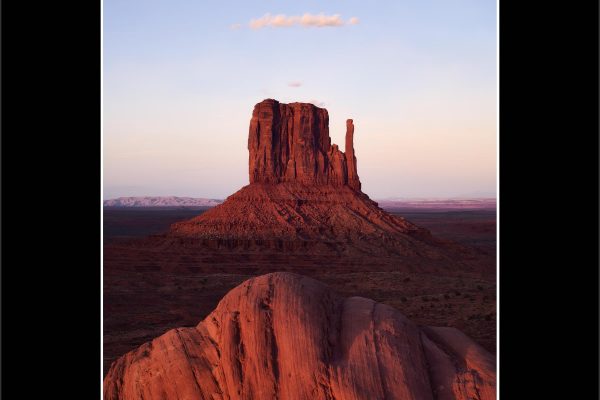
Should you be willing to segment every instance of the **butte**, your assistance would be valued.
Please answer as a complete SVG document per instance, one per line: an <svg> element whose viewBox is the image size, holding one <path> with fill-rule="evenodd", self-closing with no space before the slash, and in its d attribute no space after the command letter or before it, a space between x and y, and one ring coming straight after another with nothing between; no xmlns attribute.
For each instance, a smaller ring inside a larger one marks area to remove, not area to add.
<svg viewBox="0 0 600 400"><path fill-rule="evenodd" d="M345 153L331 142L329 134L329 116L327 110L308 103L284 104L272 99L267 99L255 105L250 123L248 139L249 161L249 184L230 196L221 204L190 220L173 224L170 230L163 238L172 244L234 250L345 256L375 256L392 257L409 265L430 266L440 264L456 264L451 253L455 248L434 238L428 231L399 216L390 214L382 209L361 190L354 145L355 126L352 118L346 121Z"/></svg>

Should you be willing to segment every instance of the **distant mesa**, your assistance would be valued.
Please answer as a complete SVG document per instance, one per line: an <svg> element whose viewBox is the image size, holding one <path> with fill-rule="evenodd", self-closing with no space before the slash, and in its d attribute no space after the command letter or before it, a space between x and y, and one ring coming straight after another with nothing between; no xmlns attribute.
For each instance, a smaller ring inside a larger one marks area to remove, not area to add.
<svg viewBox="0 0 600 400"><path fill-rule="evenodd" d="M103 203L104 207L213 207L223 202L222 200L201 198L166 196L156 196L154 197L146 196L140 197L122 197L106 200Z"/></svg>
<svg viewBox="0 0 600 400"><path fill-rule="evenodd" d="M358 297L343 298L318 281L298 275L278 272L252 278L230 291L219 303L215 310L196 326L174 329L126 354L113 363L104 381L104 400L163 399L275 399L318 400L344 399L361 400L395 399L410 400L495 400L496 374L494 357L455 328L417 326L396 309L369 299Z"/></svg>
<svg viewBox="0 0 600 400"><path fill-rule="evenodd" d="M386 199L378 200L378 205L385 209L426 209L449 210L492 210L496 208L496 198L407 198L405 199Z"/></svg>
<svg viewBox="0 0 600 400"><path fill-rule="evenodd" d="M496 198L388 198L383 199L375 200L381 208L388 210L401 209L432 209L455 210L496 209ZM124 208L131 207L201 207L211 208L224 202L219 199L166 196L159 196L155 197L145 196L139 196L137 197L123 197L106 200L103 202L104 207Z"/></svg>

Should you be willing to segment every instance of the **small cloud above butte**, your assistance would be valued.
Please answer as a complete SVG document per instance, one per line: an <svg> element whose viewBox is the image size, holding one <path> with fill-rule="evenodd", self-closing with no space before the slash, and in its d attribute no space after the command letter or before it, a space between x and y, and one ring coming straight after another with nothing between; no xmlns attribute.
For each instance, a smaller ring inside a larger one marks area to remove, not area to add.
<svg viewBox="0 0 600 400"><path fill-rule="evenodd" d="M298 87L302 86L302 82L298 81L291 81L293 82L289 82L288 85L290 87Z"/></svg>
<svg viewBox="0 0 600 400"><path fill-rule="evenodd" d="M318 107L324 107L326 105L325 102L323 102L319 100L313 99L309 100L308 103L310 103Z"/></svg>
<svg viewBox="0 0 600 400"><path fill-rule="evenodd" d="M242 25L237 23L235 24L230 25L230 29L235 30L241 29Z"/></svg>
<svg viewBox="0 0 600 400"><path fill-rule="evenodd" d="M339 14L330 15L320 14L314 14L306 13L301 16L288 16L284 14L272 15L268 13L257 19L252 19L249 24L249 27L253 29L260 29L266 27L273 27L275 28L297 26L308 27L341 27L349 24L354 25L358 23L358 17L351 17L347 22L343 20Z"/></svg>

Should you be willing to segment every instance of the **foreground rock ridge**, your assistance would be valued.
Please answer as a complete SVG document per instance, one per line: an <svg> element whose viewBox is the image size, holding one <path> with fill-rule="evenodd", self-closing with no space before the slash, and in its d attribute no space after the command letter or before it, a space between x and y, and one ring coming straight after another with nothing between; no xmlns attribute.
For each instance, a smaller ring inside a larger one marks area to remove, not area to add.
<svg viewBox="0 0 600 400"><path fill-rule="evenodd" d="M174 329L126 354L113 363L104 381L104 396L105 400L122 399L285 399L348 400L353 399L482 400L495 398L495 358L455 328L418 327L392 307L359 297L342 298L317 281L300 275L278 272L249 279L229 292L220 302L214 311L195 327Z"/></svg>

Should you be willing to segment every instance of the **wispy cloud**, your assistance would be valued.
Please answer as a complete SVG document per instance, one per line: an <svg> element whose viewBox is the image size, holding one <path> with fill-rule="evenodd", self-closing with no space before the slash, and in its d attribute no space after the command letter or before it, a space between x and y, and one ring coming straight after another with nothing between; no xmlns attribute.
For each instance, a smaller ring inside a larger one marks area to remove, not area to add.
<svg viewBox="0 0 600 400"><path fill-rule="evenodd" d="M288 83L288 86L293 87L298 87L302 86L302 82L298 81L293 81Z"/></svg>
<svg viewBox="0 0 600 400"><path fill-rule="evenodd" d="M235 24L230 25L230 29L235 30L241 29L242 25L237 23Z"/></svg>
<svg viewBox="0 0 600 400"><path fill-rule="evenodd" d="M318 107L324 107L326 103L316 99L312 99L307 102L312 104Z"/></svg>
<svg viewBox="0 0 600 400"><path fill-rule="evenodd" d="M300 26L307 27L341 27L348 24L353 25L358 23L358 17L351 17L346 23L339 14L329 15L329 16L322 13L314 15L315 14L306 13L301 16L288 16L284 14L272 15L268 13L257 19L252 19L249 24L249 27L253 29L260 29L266 27L273 27L277 28L282 27Z"/></svg>

